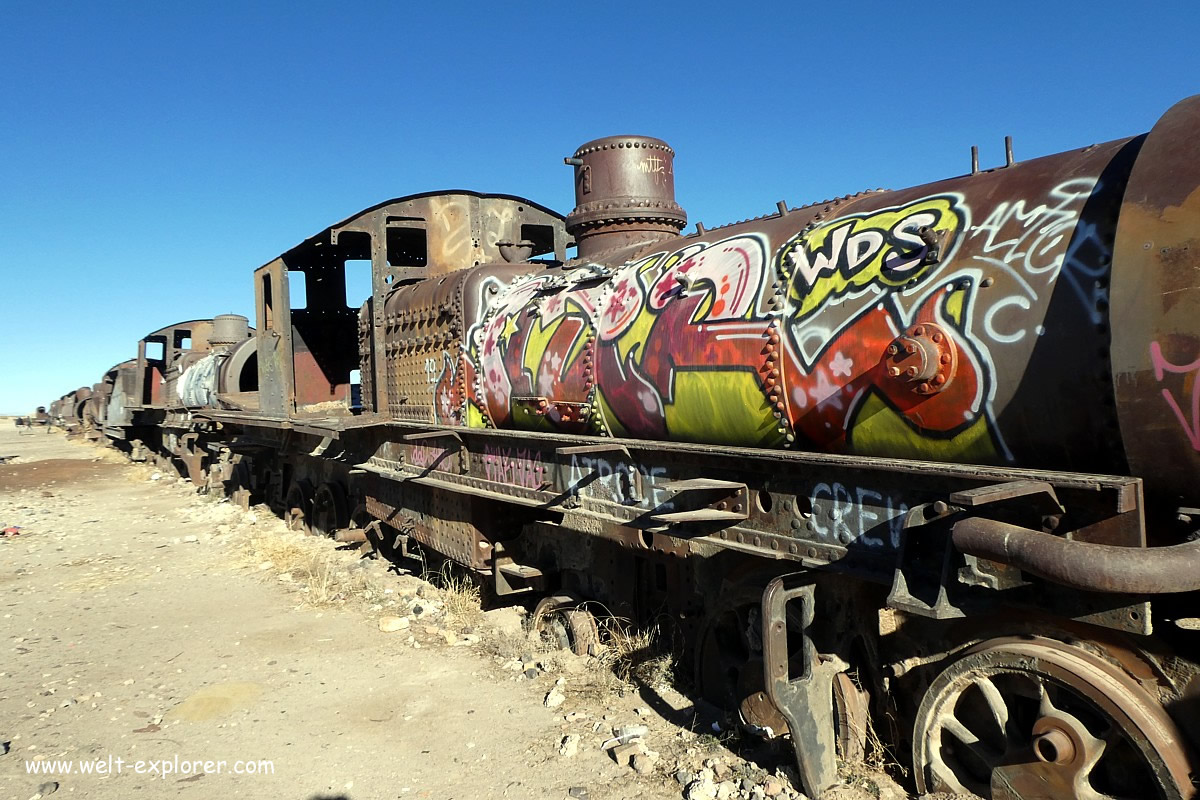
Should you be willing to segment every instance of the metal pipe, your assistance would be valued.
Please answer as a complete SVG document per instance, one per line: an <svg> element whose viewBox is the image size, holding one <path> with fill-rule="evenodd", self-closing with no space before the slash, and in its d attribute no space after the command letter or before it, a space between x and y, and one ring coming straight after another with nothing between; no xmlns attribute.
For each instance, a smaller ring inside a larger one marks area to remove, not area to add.
<svg viewBox="0 0 1200 800"><path fill-rule="evenodd" d="M951 541L964 553L1013 566L1057 584L1086 591L1137 594L1165 594L1200 590L1200 539L1171 546L1139 548L1080 542L988 519L972 518L955 523Z"/></svg>

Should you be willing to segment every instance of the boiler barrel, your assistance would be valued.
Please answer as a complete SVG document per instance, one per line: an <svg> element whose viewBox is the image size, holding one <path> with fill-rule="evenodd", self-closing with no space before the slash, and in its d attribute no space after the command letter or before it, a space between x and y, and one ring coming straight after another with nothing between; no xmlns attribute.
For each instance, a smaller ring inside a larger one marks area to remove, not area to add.
<svg viewBox="0 0 1200 800"><path fill-rule="evenodd" d="M1200 442L1200 279L1200 97L1169 110L1151 133L906 189L865 192L689 236L653 241L640 248L590 259L573 271L533 273L500 290L471 325L472 413L463 417L494 426L747 447L790 448L896 458L1136 475L1154 492L1197 504Z"/></svg>

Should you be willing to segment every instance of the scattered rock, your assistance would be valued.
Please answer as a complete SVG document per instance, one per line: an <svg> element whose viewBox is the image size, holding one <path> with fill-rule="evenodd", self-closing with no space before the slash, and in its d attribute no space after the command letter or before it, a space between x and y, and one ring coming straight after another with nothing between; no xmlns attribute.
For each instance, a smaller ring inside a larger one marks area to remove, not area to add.
<svg viewBox="0 0 1200 800"><path fill-rule="evenodd" d="M644 751L640 742L630 742L632 743L621 744L611 749L611 755L619 766L630 766L633 758Z"/></svg>
<svg viewBox="0 0 1200 800"><path fill-rule="evenodd" d="M696 774L685 769L678 769L674 776L675 780L681 785L686 786L696 779ZM748 791L748 787L742 786Z"/></svg>
<svg viewBox="0 0 1200 800"><path fill-rule="evenodd" d="M572 798L576 798L576 800L589 800L589 795L586 787L573 787L568 790L568 795Z"/></svg>
<svg viewBox="0 0 1200 800"><path fill-rule="evenodd" d="M779 781L773 778L770 778L761 785L765 794L770 797L775 797L783 792L783 786Z"/></svg>
<svg viewBox="0 0 1200 800"><path fill-rule="evenodd" d="M556 708L562 705L565 701L565 695L557 685L546 694L544 701L544 706L548 708Z"/></svg>
<svg viewBox="0 0 1200 800"><path fill-rule="evenodd" d="M560 755L564 757L571 757L576 756L579 750L580 738L579 734L569 734L562 737L558 750Z"/></svg>
<svg viewBox="0 0 1200 800"><path fill-rule="evenodd" d="M410 625L409 619L405 617L389 616L384 616L379 619L379 630L386 633L395 632L408 629Z"/></svg>
<svg viewBox="0 0 1200 800"><path fill-rule="evenodd" d="M737 785L732 781L722 781L717 786L717 800L729 800L737 791Z"/></svg>
<svg viewBox="0 0 1200 800"><path fill-rule="evenodd" d="M634 770L640 774L645 775L652 772L656 763L659 760L656 754L645 752L639 752L634 755L631 760L631 765Z"/></svg>
<svg viewBox="0 0 1200 800"><path fill-rule="evenodd" d="M525 678L529 679L533 679L537 678L540 673L536 667L532 667L527 669L522 673Z"/></svg>
<svg viewBox="0 0 1200 800"><path fill-rule="evenodd" d="M511 607L503 607L484 612L484 617L488 624L501 632L519 636L523 631L523 619L517 608Z"/></svg>
<svg viewBox="0 0 1200 800"><path fill-rule="evenodd" d="M697 779L688 785L685 790L684 797L688 800L715 800L717 793L717 787L711 780Z"/></svg>

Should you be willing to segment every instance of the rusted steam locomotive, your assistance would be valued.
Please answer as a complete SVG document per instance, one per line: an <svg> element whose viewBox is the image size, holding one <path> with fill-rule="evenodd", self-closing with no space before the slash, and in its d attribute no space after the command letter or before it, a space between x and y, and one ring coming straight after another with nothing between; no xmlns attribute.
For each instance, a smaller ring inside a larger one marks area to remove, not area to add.
<svg viewBox="0 0 1200 800"><path fill-rule="evenodd" d="M765 737L790 736L805 787L813 795L836 781L836 761L861 755L868 726L910 752L917 788L1001 797L1193 797L1200 718L1200 386L1200 95L1177 104L1147 134L898 191L869 191L683 236L687 216L673 197L673 151L659 139L622 135L588 142L571 156L578 205L565 218L524 198L459 191L415 195L380 204L318 233L254 272L256 324L232 315L158 329L94 388L73 393L53 410L136 453L147 450L173 457L196 482L280 509L294 526L333 536L355 528L402 551L415 541L473 569L499 596L528 595L569 647L586 648L596 635L589 600L636 620L669 613L694 660L698 689ZM373 294L360 310L346 306L347 263L370 262ZM291 293L294 274L305 274L303 297Z"/></svg>

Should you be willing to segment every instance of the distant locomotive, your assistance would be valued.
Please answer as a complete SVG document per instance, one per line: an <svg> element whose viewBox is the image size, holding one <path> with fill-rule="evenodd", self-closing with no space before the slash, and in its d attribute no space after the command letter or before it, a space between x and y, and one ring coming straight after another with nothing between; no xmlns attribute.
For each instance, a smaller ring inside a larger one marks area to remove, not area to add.
<svg viewBox="0 0 1200 800"><path fill-rule="evenodd" d="M872 721L892 744L910 744L917 788L994 797L1193 797L1200 715L1200 540L1200 96L1176 104L1147 134L899 191L870 191L685 236L686 214L674 200L673 151L659 139L624 135L589 142L572 155L577 205L567 218L522 198L460 191L409 196L373 207L314 236L254 272L256 327L234 315L164 327L140 342L138 355L51 409L125 446L175 459L196 483L276 507L296 527L334 536L353 528L403 553L413 540L471 568L500 596L528 595L569 646L582 651L596 636L589 600L637 620L669 610L695 662L698 689L764 737L790 736L806 790L815 795L836 781L836 760L861 756ZM360 310L346 306L347 263L370 262L373 294ZM304 297L291 295L293 274L306 275Z"/></svg>

